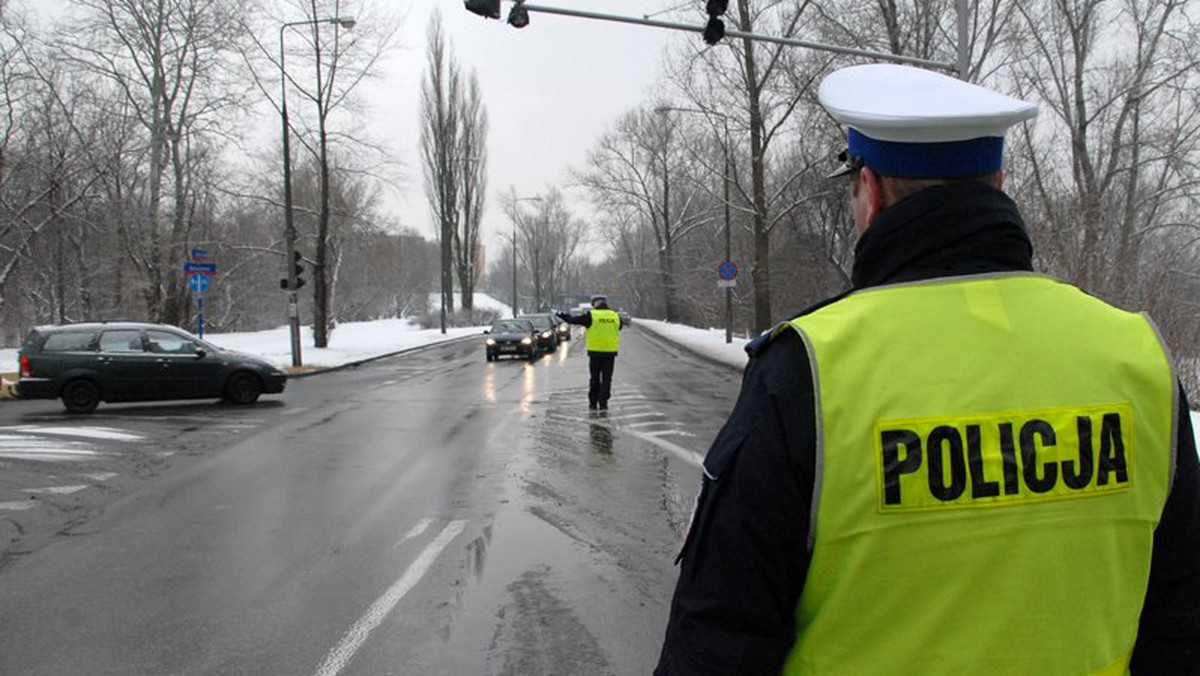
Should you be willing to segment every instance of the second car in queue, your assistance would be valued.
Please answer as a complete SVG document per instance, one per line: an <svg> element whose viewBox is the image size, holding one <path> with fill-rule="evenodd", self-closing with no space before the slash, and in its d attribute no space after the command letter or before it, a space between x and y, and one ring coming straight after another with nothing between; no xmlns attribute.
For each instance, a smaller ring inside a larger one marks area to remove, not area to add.
<svg viewBox="0 0 1200 676"><path fill-rule="evenodd" d="M542 350L550 352L556 351L561 338L556 329L555 321L559 318L549 313L520 315L517 319L527 319L532 323L536 331L536 340Z"/></svg>

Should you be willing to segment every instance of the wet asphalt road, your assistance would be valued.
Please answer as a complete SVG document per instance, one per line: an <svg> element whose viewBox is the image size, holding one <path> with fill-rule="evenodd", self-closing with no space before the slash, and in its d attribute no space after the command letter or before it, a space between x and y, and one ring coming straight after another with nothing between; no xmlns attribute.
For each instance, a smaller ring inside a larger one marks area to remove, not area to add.
<svg viewBox="0 0 1200 676"><path fill-rule="evenodd" d="M479 340L445 346L291 382L285 395L243 408L211 404L105 407L87 421L63 415L55 402L11 402L0 406L0 428L94 425L128 433L130 438L92 440L97 455L50 461L0 456L0 533L12 535L0 561L0 675L276 674L294 676L409 674L434 675L647 674L655 663L676 573L672 561L698 485L697 463L733 404L740 375L662 344L633 328L623 333L608 416L593 415L586 408L587 359L580 339L535 362L486 363ZM77 492L35 492L52 484L83 486ZM17 498L35 500L35 507L21 510Z"/></svg>

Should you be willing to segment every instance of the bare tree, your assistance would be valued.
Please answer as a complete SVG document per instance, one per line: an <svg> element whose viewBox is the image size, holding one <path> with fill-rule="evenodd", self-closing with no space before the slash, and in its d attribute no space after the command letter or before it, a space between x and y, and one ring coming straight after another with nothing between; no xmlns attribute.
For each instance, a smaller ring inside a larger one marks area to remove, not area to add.
<svg viewBox="0 0 1200 676"><path fill-rule="evenodd" d="M458 155L462 160L460 203L461 217L453 238L455 265L458 275L463 309L469 312L473 309L473 299L478 272L480 229L486 199L488 155L487 151L488 117L484 107L477 77L472 72L466 82L461 108L458 112L460 117L458 128L460 134Z"/></svg>
<svg viewBox="0 0 1200 676"><path fill-rule="evenodd" d="M441 327L444 333L446 324L445 315L453 312L454 304L453 294L452 243L459 226L459 198L461 159L459 155L459 126L463 118L458 112L461 107L462 93L461 75L457 64L449 50L443 31L440 11L434 10L427 33L428 40L427 67L421 86L421 106L422 124L421 149L427 198L439 227L437 238L441 246L441 301L443 312Z"/></svg>
<svg viewBox="0 0 1200 676"><path fill-rule="evenodd" d="M614 222L635 224L645 228L655 242L657 254L656 266L660 279L664 311L667 321L677 321L679 316L675 250L678 242L713 220L700 204L703 192L691 174L692 153L675 138L677 127L675 120L661 109L661 104L628 112L619 119L614 130L603 135L588 157L588 170L575 173L575 181L588 189L593 203L598 209L609 213L622 212L627 218Z"/></svg>
<svg viewBox="0 0 1200 676"><path fill-rule="evenodd" d="M794 47L743 39L726 39L710 50L691 44L669 66L671 78L691 107L728 114L732 135L745 141L736 144L744 148L748 173L735 187L749 209L748 222L753 247L752 274L755 330L764 330L772 324L771 278L770 269L771 233L792 206L780 203L786 185L771 184L771 155L773 146L786 140L789 119L822 72L821 60L800 60ZM735 0L726 19L734 29L748 33L765 33L790 38L800 36L814 12L811 0Z"/></svg>
<svg viewBox="0 0 1200 676"><path fill-rule="evenodd" d="M313 333L315 346L326 347L337 312L332 300L336 261L331 249L339 224L347 222L334 210L334 147L354 149L343 153L337 171L372 175L383 162L362 160L366 157L378 158L383 151L358 129L352 134L341 130L359 120L361 111L358 98L362 85L376 76L380 62L392 47L401 23L378 9L380 3L369 0L260 0L268 8L246 27L252 36L271 35L271 41L255 37L255 50L243 52L243 61L251 70L255 86L279 110L282 102L279 96L297 97L303 104L289 107L289 133L316 168L318 189L311 210L313 252L305 257L313 266ZM279 62L286 58L286 68ZM286 79L281 88L279 78Z"/></svg>
<svg viewBox="0 0 1200 676"><path fill-rule="evenodd" d="M523 275L532 295L532 310L545 311L556 306L562 289L561 284L568 271L578 262L580 248L584 240L587 224L571 215L561 191L551 187L546 194L536 198L536 207L529 213L522 210L514 189L502 198L502 208L514 224L513 246L515 247L519 273Z"/></svg>
<svg viewBox="0 0 1200 676"><path fill-rule="evenodd" d="M79 67L104 77L116 87L146 135L147 168L140 236L131 239L130 258L143 275L143 298L151 318L179 324L189 303L179 270L193 225L188 219L191 175L199 135L216 130L218 114L236 102L238 88L226 76L224 54L237 43L236 19L241 10L236 0L161 0L151 3L134 0L71 0L81 16L78 23L62 35L62 46Z"/></svg>
<svg viewBox="0 0 1200 676"><path fill-rule="evenodd" d="M96 140L99 116L89 110L91 92L77 85L52 58L53 50L43 48L17 19L0 12L0 66L2 78L4 132L0 140L0 314L7 330L30 318L28 313L9 314L7 301L32 295L35 319L59 322L91 314L92 291L86 282L89 267L88 224L83 218L88 200L93 197L107 148Z"/></svg>
<svg viewBox="0 0 1200 676"><path fill-rule="evenodd" d="M478 273L480 227L486 196L488 118L478 81L473 72L465 79L443 31L441 13L435 9L428 30L427 66L421 88L421 152L426 195L438 226L438 238L442 245L442 304L447 312L453 313L454 276L457 272L463 308L468 311L473 310L473 295Z"/></svg>
<svg viewBox="0 0 1200 676"><path fill-rule="evenodd" d="M1194 217L1200 192L1200 117L1195 114L1200 84L1200 55L1196 51L1200 30L1180 0L1063 3L1015 0L1021 19L1018 35L1023 56L1015 57L1012 75L1017 94L1040 102L1042 112L1035 124L1026 125L1014 144L1021 171L1012 172L1014 191L1025 202L1035 236L1045 244L1041 253L1044 265L1097 294L1124 306L1155 310L1174 300L1164 296L1157 280L1162 261L1147 257L1159 241L1194 242L1198 232Z"/></svg>

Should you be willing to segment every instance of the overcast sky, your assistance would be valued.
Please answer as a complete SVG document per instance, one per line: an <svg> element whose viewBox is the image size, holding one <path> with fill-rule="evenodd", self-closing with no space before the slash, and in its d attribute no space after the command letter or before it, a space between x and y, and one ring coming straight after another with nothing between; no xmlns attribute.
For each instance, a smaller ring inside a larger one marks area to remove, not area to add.
<svg viewBox="0 0 1200 676"><path fill-rule="evenodd" d="M371 92L373 133L384 136L404 161L410 177L404 193L396 195L393 202L403 221L432 238L434 231L421 183L418 144L419 85L425 66L426 32L433 7L441 7L445 30L464 73L476 70L490 119L488 211L484 223L489 260L494 259L498 236L511 231L511 224L499 209L498 194L514 186L519 197L544 193L549 185L565 186L568 167L583 168L588 150L619 115L649 98L660 78L662 57L669 41L701 39L696 33L531 12L529 27L517 30L498 20L488 20L465 11L461 0L410 0L400 39L403 48L390 59L387 76ZM670 0L554 0L535 4L625 16L640 17L679 4ZM586 216L587 202L571 201L578 215ZM505 0L503 10L506 16L511 3Z"/></svg>
<svg viewBox="0 0 1200 676"><path fill-rule="evenodd" d="M490 120L488 210L483 221L489 261L512 225L499 209L498 195L513 186L520 197L544 193L549 185L565 186L569 167L583 167L588 150L619 115L648 99L659 80L664 50L671 41L701 39L696 33L531 12L530 26L517 30L501 20L488 20L465 11L462 0L374 0L384 12L403 17L398 49L387 60L383 77L367 86L368 128L373 136L383 140L405 167L407 183L391 188L385 204L405 223L431 239L435 233L422 185L419 155L419 85L425 67L426 33L433 8L441 8L445 31L464 73L477 72ZM680 5L680 0L554 0L532 4L638 18ZM43 19L59 18L66 0L19 0L19 4L36 9ZM590 217L588 202L568 194L569 203L580 217ZM252 126L275 131L268 108ZM503 0L502 10L506 17L512 2Z"/></svg>

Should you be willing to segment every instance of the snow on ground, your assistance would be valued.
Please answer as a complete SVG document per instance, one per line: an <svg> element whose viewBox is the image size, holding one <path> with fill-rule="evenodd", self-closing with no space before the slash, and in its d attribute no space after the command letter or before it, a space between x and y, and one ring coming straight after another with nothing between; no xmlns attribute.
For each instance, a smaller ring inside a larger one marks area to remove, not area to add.
<svg viewBox="0 0 1200 676"><path fill-rule="evenodd" d="M448 328L444 336L438 328L423 329L405 319L388 319L368 322L356 322L340 324L330 334L328 348L315 348L310 325L301 328L301 361L306 367L330 367L362 360L407 349L482 333L483 327L466 327ZM291 365L290 327L282 326L268 331L220 334L205 334L205 340L220 347L261 356L281 367Z"/></svg>

